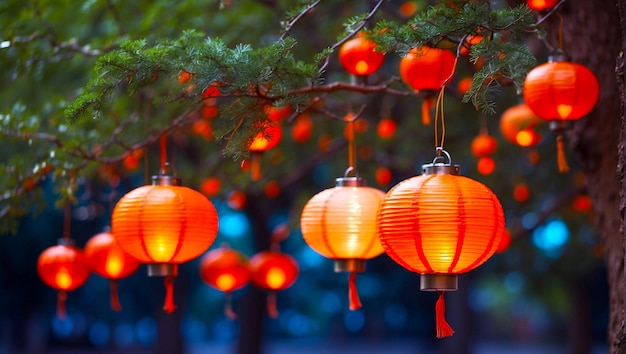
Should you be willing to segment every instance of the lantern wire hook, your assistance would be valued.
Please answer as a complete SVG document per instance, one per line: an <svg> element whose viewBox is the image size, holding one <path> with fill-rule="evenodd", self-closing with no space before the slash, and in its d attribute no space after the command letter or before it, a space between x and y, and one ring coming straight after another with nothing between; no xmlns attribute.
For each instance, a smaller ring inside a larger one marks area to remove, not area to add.
<svg viewBox="0 0 626 354"><path fill-rule="evenodd" d="M345 170L344 174L344 178L345 178L349 177L350 173L354 173L354 176L357 177L358 177L358 172L355 167L351 166L350 166Z"/></svg>
<svg viewBox="0 0 626 354"><path fill-rule="evenodd" d="M445 150L441 147L437 147L436 150L437 154L432 163L434 164L439 163L444 163L445 165L445 158L447 158L448 164L452 166L452 160L450 154Z"/></svg>

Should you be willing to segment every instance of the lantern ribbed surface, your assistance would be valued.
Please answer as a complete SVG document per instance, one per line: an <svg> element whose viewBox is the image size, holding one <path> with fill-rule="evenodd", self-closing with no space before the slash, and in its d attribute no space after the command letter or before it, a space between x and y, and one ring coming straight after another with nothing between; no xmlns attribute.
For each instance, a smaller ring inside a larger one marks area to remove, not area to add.
<svg viewBox="0 0 626 354"><path fill-rule="evenodd" d="M481 183L466 177L449 174L423 174L403 181L390 190L383 201L379 215L379 231L380 239L386 253L396 262L411 271L423 274L460 274L479 266L494 254L504 231L504 217L500 202L490 189Z"/></svg>
<svg viewBox="0 0 626 354"><path fill-rule="evenodd" d="M410 85L415 91L426 90L439 90L447 79L454 75L455 57L451 52L447 50L422 46L424 47L411 49L401 61L399 69L403 81Z"/></svg>
<svg viewBox="0 0 626 354"><path fill-rule="evenodd" d="M76 247L67 245L57 245L48 248L41 253L37 262L37 272L46 285L58 290L71 291L83 285L89 277L91 270L84 252Z"/></svg>
<svg viewBox="0 0 626 354"><path fill-rule="evenodd" d="M91 237L85 246L85 254L90 266L94 272L103 277L109 279L121 279L130 276L139 268L140 264L136 259L127 253L120 247L112 234L107 232L102 232Z"/></svg>
<svg viewBox="0 0 626 354"><path fill-rule="evenodd" d="M324 190L314 196L308 201L303 210L300 222L302 234L305 241L310 247L325 257L335 259L370 259L381 254L383 249L378 238L378 227L376 217L385 193L377 189L364 186L342 186Z"/></svg>
<svg viewBox="0 0 626 354"><path fill-rule="evenodd" d="M597 102L599 95L599 83L594 74L586 67L577 63L562 61L552 61L536 67L529 72L525 80L523 94L525 102L532 111L540 118L547 120L575 120L583 117L590 112Z"/></svg>
<svg viewBox="0 0 626 354"><path fill-rule="evenodd" d="M245 255L235 250L227 248L219 248L209 252L202 257L200 264L200 275L204 282L213 287L221 291L228 292L242 288L250 281L251 275L248 259Z"/></svg>
<svg viewBox="0 0 626 354"><path fill-rule="evenodd" d="M197 257L209 248L215 239L218 227L218 217L214 206L205 196L187 187L170 185L150 185L136 188L125 195L118 203L113 211L112 222L112 232L121 247L127 252L140 261L146 263L169 263L178 264L188 261Z"/></svg>

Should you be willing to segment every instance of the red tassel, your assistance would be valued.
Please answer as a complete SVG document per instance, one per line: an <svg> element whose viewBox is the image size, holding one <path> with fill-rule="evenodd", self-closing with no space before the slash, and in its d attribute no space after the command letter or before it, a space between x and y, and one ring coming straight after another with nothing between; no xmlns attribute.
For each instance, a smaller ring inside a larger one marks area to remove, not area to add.
<svg viewBox="0 0 626 354"><path fill-rule="evenodd" d="M423 125L429 125L431 121L431 117L430 112L433 107L434 107L435 103L435 102L434 98L429 96L430 97L425 97L422 104L422 121Z"/></svg>
<svg viewBox="0 0 626 354"><path fill-rule="evenodd" d="M230 292L226 292L225 294L224 307L224 313L229 319L233 320L237 319L237 316L233 310L232 305L232 293Z"/></svg>
<svg viewBox="0 0 626 354"><path fill-rule="evenodd" d="M351 272L349 276L349 290L348 294L349 296L349 309L352 310L356 310L362 307L356 285L356 274L355 272Z"/></svg>
<svg viewBox="0 0 626 354"><path fill-rule="evenodd" d="M166 295L163 310L169 314L173 312L176 308L176 306L174 303L174 286L173 288L174 277L172 276L168 276L164 278L164 283L166 290Z"/></svg>
<svg viewBox="0 0 626 354"><path fill-rule="evenodd" d="M68 292L61 290L57 292L57 317L63 321L66 317L66 308L65 304L67 297L67 293Z"/></svg>
<svg viewBox="0 0 626 354"><path fill-rule="evenodd" d="M260 159L261 155L258 153L252 153L251 160L251 177L253 181L257 181L260 180L261 176L261 168L260 163L261 163Z"/></svg>
<svg viewBox="0 0 626 354"><path fill-rule="evenodd" d="M272 291L268 293L266 305L267 305L267 312L269 317L274 319L278 317L279 315L277 308L277 296L276 292Z"/></svg>
<svg viewBox="0 0 626 354"><path fill-rule="evenodd" d="M119 300L118 291L118 281L116 280L110 280L109 282L110 294L110 305L113 310L117 312L121 311L121 305Z"/></svg>
<svg viewBox="0 0 626 354"><path fill-rule="evenodd" d="M558 169L560 173L564 173L569 171L570 169L567 162L564 149L564 140L563 136L560 132L557 137L557 159Z"/></svg>
<svg viewBox="0 0 626 354"><path fill-rule="evenodd" d="M436 326L437 338L442 338L451 336L454 334L454 330L451 327L447 322L445 318L445 308L444 293L442 290L439 294L439 297L436 303Z"/></svg>

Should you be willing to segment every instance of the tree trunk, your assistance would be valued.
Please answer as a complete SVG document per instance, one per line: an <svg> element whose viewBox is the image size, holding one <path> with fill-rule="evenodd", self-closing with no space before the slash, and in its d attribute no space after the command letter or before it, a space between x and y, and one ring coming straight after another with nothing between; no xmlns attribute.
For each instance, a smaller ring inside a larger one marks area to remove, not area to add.
<svg viewBox="0 0 626 354"><path fill-rule="evenodd" d="M623 161L623 139L619 139L623 120L623 86L617 85L622 79L621 69L616 71L616 64L621 63L621 54L624 44L624 28L620 23L624 12L622 0L610 1L588 1L578 0L565 2L560 10L563 20L563 49L571 61L585 65L594 72L600 83L600 98L592 112L585 118L575 123L567 138L587 179L588 192L593 201L596 219L595 223L603 245L608 277L610 312L608 330L608 345L612 353L624 353L624 312L625 304L624 249L623 216L620 212L620 206L623 202L622 164L617 162ZM559 16L554 16L545 24L551 36L551 43L558 44Z"/></svg>

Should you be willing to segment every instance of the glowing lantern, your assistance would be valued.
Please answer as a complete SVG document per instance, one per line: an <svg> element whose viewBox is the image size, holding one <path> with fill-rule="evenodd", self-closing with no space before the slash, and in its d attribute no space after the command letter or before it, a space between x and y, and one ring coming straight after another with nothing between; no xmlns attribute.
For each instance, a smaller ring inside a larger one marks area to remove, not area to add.
<svg viewBox="0 0 626 354"><path fill-rule="evenodd" d="M345 42L340 48L339 53L339 58L340 62L346 71L353 75L363 76L372 74L380 68L384 60L384 53L376 51L376 43L370 40L366 39L364 33L360 32L355 38L354 38Z"/></svg>
<svg viewBox="0 0 626 354"><path fill-rule="evenodd" d="M252 276L251 280L257 287L270 291L267 301L268 314L272 318L276 318L278 315L276 304L276 292L282 290L289 288L295 281L299 273L299 269L295 260L290 256L286 254L274 251L263 251L256 254L251 258L249 263Z"/></svg>
<svg viewBox="0 0 626 354"><path fill-rule="evenodd" d="M401 61L399 69L401 77L405 83L412 87L415 91L420 92L424 91L425 95L422 107L422 120L424 124L430 124L430 111L434 106L433 91L437 91L451 80L454 74L455 62L455 56L450 51L431 47L423 46L424 47L411 49Z"/></svg>
<svg viewBox="0 0 626 354"><path fill-rule="evenodd" d="M479 158L477 164L477 171L483 175L490 175L495 169L496 165L494 159L488 156L484 156Z"/></svg>
<svg viewBox="0 0 626 354"><path fill-rule="evenodd" d="M468 90L472 87L471 86L473 79L472 77L464 77L459 81L457 85L457 89L460 95L464 96Z"/></svg>
<svg viewBox="0 0 626 354"><path fill-rule="evenodd" d="M261 178L260 159L261 154L277 146L282 137L282 128L279 121L291 112L291 107L288 106L283 108L270 107L265 109L268 120L263 122L262 130L254 137L248 146L248 150L252 153L251 162L251 168L252 178L255 182Z"/></svg>
<svg viewBox="0 0 626 354"><path fill-rule="evenodd" d="M502 115L500 121L500 129L502 136L510 142L523 147L529 147L538 144L541 140L541 134L537 132L536 128L543 122L538 118L526 104L520 104L508 108Z"/></svg>
<svg viewBox="0 0 626 354"><path fill-rule="evenodd" d="M377 126L377 133L380 138L384 139L388 139L392 138L395 134L397 129L397 123L391 118L384 118L379 121L379 122Z"/></svg>
<svg viewBox="0 0 626 354"><path fill-rule="evenodd" d="M291 136L294 141L300 143L304 143L311 138L313 125L312 121L308 113L303 113L296 117L296 119L291 131Z"/></svg>
<svg viewBox="0 0 626 354"><path fill-rule="evenodd" d="M136 259L124 251L117 243L113 235L108 232L102 232L91 237L85 245L85 254L92 270L97 274L109 280L111 308L116 311L120 311L121 309L117 290L118 280L130 276L139 268L140 264Z"/></svg>
<svg viewBox="0 0 626 354"><path fill-rule="evenodd" d="M536 11L540 11L553 8L558 2L558 0L527 0L527 4L529 8Z"/></svg>
<svg viewBox="0 0 626 354"><path fill-rule="evenodd" d="M557 159L560 172L569 171L564 152L563 131L570 126L572 121L580 119L590 112L597 102L599 95L599 84L597 78L589 69L582 65L565 61L564 55L552 55L547 63L537 66L529 72L525 80L523 94L525 102L537 117L550 121L550 128L558 133L557 142L558 155Z"/></svg>
<svg viewBox="0 0 626 354"><path fill-rule="evenodd" d="M211 177L203 180L200 186L200 191L208 197L210 197L214 196L219 193L219 192L221 188L221 181L219 178L215 177Z"/></svg>
<svg viewBox="0 0 626 354"><path fill-rule="evenodd" d="M530 195L530 191L527 185L523 183L520 183L514 187L513 194L514 199L518 202L522 203L528 200L528 199Z"/></svg>
<svg viewBox="0 0 626 354"><path fill-rule="evenodd" d="M494 153L497 147L497 141L494 137L487 134L480 134L474 138L471 144L471 151L475 157L483 157L488 156Z"/></svg>
<svg viewBox="0 0 626 354"><path fill-rule="evenodd" d="M392 178L392 174L389 168L383 166L379 166L375 172L375 179L377 183L381 186L386 186L390 183Z"/></svg>
<svg viewBox="0 0 626 354"><path fill-rule="evenodd" d="M160 173L160 175L152 177L154 185L148 185L137 188L124 195L115 207L112 216L112 232L122 249L140 261L148 264L148 276L165 276L166 296L164 310L169 313L175 310L173 299L173 280L178 272L178 265L198 257L210 247L216 237L218 226L217 213L214 206L204 195L189 188L181 186L181 179Z"/></svg>
<svg viewBox="0 0 626 354"><path fill-rule="evenodd" d="M63 238L59 240L59 244L48 248L41 253L37 262L37 271L39 276L46 285L58 290L57 297L57 315L60 319L64 319L66 314L65 309L65 303L67 296L67 292L74 290L83 285L87 280L91 272L87 259L82 251L73 245L72 240Z"/></svg>
<svg viewBox="0 0 626 354"><path fill-rule="evenodd" d="M322 191L312 197L306 204L302 212L300 222L302 235L306 243L314 250L323 256L335 260L335 272L350 272L349 281L349 288L350 310L361 308L355 282L355 273L365 271L365 261L383 253L383 249L378 238L376 216L385 193L377 189L365 186L365 181L359 177L346 177L349 169L344 177L336 179L336 186Z"/></svg>
<svg viewBox="0 0 626 354"><path fill-rule="evenodd" d="M231 302L231 295L232 291L239 289L248 284L251 274L248 264L248 258L238 251L231 249L226 245L222 245L220 248L210 251L203 256L200 263L200 276L208 285L225 293L226 299L224 310L225 314L231 319L235 319L236 316L232 309Z"/></svg>
<svg viewBox="0 0 626 354"><path fill-rule="evenodd" d="M492 256L500 243L504 229L504 217L502 207L498 199L489 188L479 182L459 175L460 167L451 163L449 155L439 148L448 159L449 163L443 163L440 155L433 162L422 166L422 175L406 179L395 186L385 195L378 218L380 239L386 253L396 262L408 270L421 274L421 290L441 292L436 305L437 338L451 336L454 332L445 319L444 291L457 289L457 276L478 267Z"/></svg>

